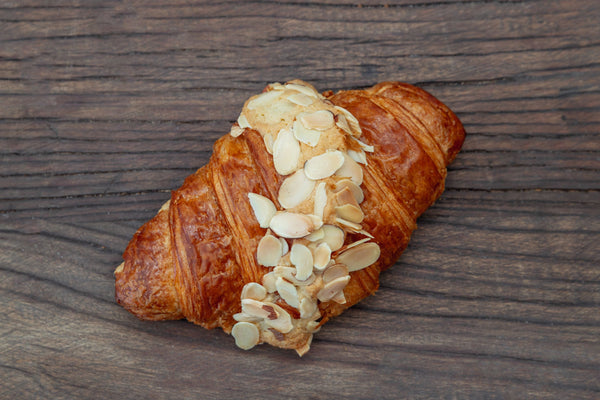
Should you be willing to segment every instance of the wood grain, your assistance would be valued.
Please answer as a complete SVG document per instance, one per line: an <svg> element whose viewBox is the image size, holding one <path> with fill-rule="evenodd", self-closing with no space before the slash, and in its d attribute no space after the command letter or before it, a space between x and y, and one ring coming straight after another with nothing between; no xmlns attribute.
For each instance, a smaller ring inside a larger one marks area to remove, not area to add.
<svg viewBox="0 0 600 400"><path fill-rule="evenodd" d="M458 0L454 1L332 1L136 1L8 0L0 3L0 305L0 398L206 398L391 399L402 398L527 398L594 399L600 395L600 7L595 0L517 1ZM307 80L322 90L362 88L384 80L402 80L423 87L454 109L468 131L464 148L450 168L444 196L418 221L419 227L398 264L383 274L379 292L324 326L306 357L264 346L247 353L236 349L231 338L218 330L208 331L182 321L155 323L138 321L114 302L113 272L132 233L155 212L187 175L208 161L214 141L229 130L245 99L268 83L295 78Z"/></svg>

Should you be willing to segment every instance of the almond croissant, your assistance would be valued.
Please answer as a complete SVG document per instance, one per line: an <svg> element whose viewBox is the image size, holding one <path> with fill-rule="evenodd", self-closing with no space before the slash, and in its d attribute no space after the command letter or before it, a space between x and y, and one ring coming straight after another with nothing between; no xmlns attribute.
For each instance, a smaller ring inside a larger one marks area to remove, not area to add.
<svg viewBox="0 0 600 400"><path fill-rule="evenodd" d="M233 335L238 346L246 350L264 341L279 347L294 349L302 356L309 349L313 334L328 320L377 290L380 272L393 264L407 245L417 219L443 192L447 164L453 160L463 143L465 132L458 118L444 105L425 91L405 83L385 82L365 90L318 93L310 84L296 80L283 84L271 84L260 94L249 99L230 133L217 141L210 162L188 178L153 218L138 230L124 252L124 262L115 270L117 302L140 318L148 320L187 319L206 328L220 327Z"/></svg>

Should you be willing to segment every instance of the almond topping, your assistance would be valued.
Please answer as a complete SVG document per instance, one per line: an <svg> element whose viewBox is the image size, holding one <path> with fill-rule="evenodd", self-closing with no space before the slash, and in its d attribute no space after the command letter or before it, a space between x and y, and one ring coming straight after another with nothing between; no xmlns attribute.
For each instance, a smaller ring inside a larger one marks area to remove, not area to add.
<svg viewBox="0 0 600 400"><path fill-rule="evenodd" d="M340 217L348 221L359 224L363 221L364 215L360 207L358 207L352 204L343 204L345 205L335 207L336 214Z"/></svg>
<svg viewBox="0 0 600 400"><path fill-rule="evenodd" d="M344 290L340 291L330 300L340 304L344 304L346 303L346 299L343 291Z"/></svg>
<svg viewBox="0 0 600 400"><path fill-rule="evenodd" d="M268 227L272 217L276 214L276 210L275 206L271 200L261 195L254 193L248 193L248 197L255 216L261 228L266 228Z"/></svg>
<svg viewBox="0 0 600 400"><path fill-rule="evenodd" d="M369 152L374 152L374 146L366 144L363 142L355 138L354 139L357 143L358 141L358 143L364 151Z"/></svg>
<svg viewBox="0 0 600 400"><path fill-rule="evenodd" d="M287 242L284 238L279 238L279 239L282 244L282 256L284 256L288 253L289 249L289 246Z"/></svg>
<svg viewBox="0 0 600 400"><path fill-rule="evenodd" d="M241 114L240 114L237 120L237 122L240 128L244 129L245 128L251 128L251 126L248 121L245 115L243 113Z"/></svg>
<svg viewBox="0 0 600 400"><path fill-rule="evenodd" d="M285 238L300 238L306 236L319 227L315 227L315 225L312 218L303 214L281 211L275 214L271 219L269 227L279 236Z"/></svg>
<svg viewBox="0 0 600 400"><path fill-rule="evenodd" d="M349 126L354 134L354 136L359 137L362 133L362 131L359 123L357 119L347 110L341 107L335 105L335 109L341 112L345 117Z"/></svg>
<svg viewBox="0 0 600 400"><path fill-rule="evenodd" d="M272 271L262 276L262 286L265 287L265 288L268 293L272 293L276 291L276 287L275 284L277 277L274 271Z"/></svg>
<svg viewBox="0 0 600 400"><path fill-rule="evenodd" d="M318 130L308 129L297 119L293 124L292 128L295 138L299 141L314 148L318 144L321 134Z"/></svg>
<svg viewBox="0 0 600 400"><path fill-rule="evenodd" d="M348 150L348 155L355 161L362 164L367 165L367 161L365 152L363 150L359 151L352 150Z"/></svg>
<svg viewBox="0 0 600 400"><path fill-rule="evenodd" d="M260 240L257 249L257 254L256 252L257 261L259 264L267 267L276 266L280 259L282 255L282 245L279 239L268 233Z"/></svg>
<svg viewBox="0 0 600 400"><path fill-rule="evenodd" d="M347 229L351 231L358 232L362 230L362 226L361 225L344 219L339 217L336 217L336 221L346 229Z"/></svg>
<svg viewBox="0 0 600 400"><path fill-rule="evenodd" d="M255 96L247 103L247 107L250 111L258 108L262 108L271 104L277 100L282 93L281 91L268 91Z"/></svg>
<svg viewBox="0 0 600 400"><path fill-rule="evenodd" d="M273 144L273 160L276 171L281 175L287 175L293 172L297 169L298 163L300 156L300 146L298 141L294 137L293 133L288 129L282 129L278 134Z"/></svg>
<svg viewBox="0 0 600 400"><path fill-rule="evenodd" d="M323 225L324 237L323 239L325 243L327 243L331 250L332 251L336 251L342 247L345 239L345 234L343 230L338 227L334 225Z"/></svg>
<svg viewBox="0 0 600 400"><path fill-rule="evenodd" d="M254 282L249 282L243 287L241 295L241 299L252 299L260 301L264 299L267 295L267 291L265 287L264 287L258 283Z"/></svg>
<svg viewBox="0 0 600 400"><path fill-rule="evenodd" d="M347 267L343 264L337 263L326 268L322 276L323 282L328 283L338 278L348 276L348 271Z"/></svg>
<svg viewBox="0 0 600 400"><path fill-rule="evenodd" d="M346 286L350 279L350 276L346 276L337 278L325 284L323 288L317 293L317 297L320 301L325 302L330 300L339 292L343 290Z"/></svg>
<svg viewBox="0 0 600 400"><path fill-rule="evenodd" d="M310 234L305 237L305 239L311 241L311 242L315 242L320 240L324 238L324 232L321 227Z"/></svg>
<svg viewBox="0 0 600 400"><path fill-rule="evenodd" d="M234 125L231 127L230 134L233 137L237 137L241 135L244 131L244 129L237 125Z"/></svg>
<svg viewBox="0 0 600 400"><path fill-rule="evenodd" d="M363 171L360 165L355 161L347 154L343 153L344 160L342 166L334 173L338 176L350 178L355 184L361 186L363 179Z"/></svg>
<svg viewBox="0 0 600 400"><path fill-rule="evenodd" d="M314 101L314 97L309 96L303 93L295 92L286 96L286 99L295 104L302 106L307 106L311 105Z"/></svg>
<svg viewBox="0 0 600 400"><path fill-rule="evenodd" d="M293 83L289 83L285 85L285 88L295 90L308 96L316 98L318 97L318 93L312 88L308 86Z"/></svg>
<svg viewBox="0 0 600 400"><path fill-rule="evenodd" d="M233 315L233 319L239 322L259 322L264 318L255 317L257 316L252 316L243 312L241 312Z"/></svg>
<svg viewBox="0 0 600 400"><path fill-rule="evenodd" d="M311 274L308 279L301 281L296 278L296 274L297 270L293 267L281 266L276 266L273 271L274 275L277 277L281 277L291 282L297 286L306 286L310 285L315 281L316 277L314 274Z"/></svg>
<svg viewBox="0 0 600 400"><path fill-rule="evenodd" d="M277 318L270 318L265 320L267 326L271 327L282 333L287 333L293 329L293 325L292 323L290 314L282 308L275 304L271 303L269 304L273 309Z"/></svg>
<svg viewBox="0 0 600 400"><path fill-rule="evenodd" d="M336 259L337 262L345 264L350 272L356 271L368 267L377 261L380 255L380 248L375 242L368 242L350 248L339 255Z"/></svg>
<svg viewBox="0 0 600 400"><path fill-rule="evenodd" d="M317 310L317 306L316 302L309 298L303 298L300 302L299 307L300 313L300 317L303 319L311 318L315 313Z"/></svg>
<svg viewBox="0 0 600 400"><path fill-rule="evenodd" d="M273 150L274 140L273 135L270 133L266 133L263 137L263 139L267 152L272 155L273 154Z"/></svg>
<svg viewBox="0 0 600 400"><path fill-rule="evenodd" d="M353 135L353 133L344 115L340 113L341 114L336 115L336 125L345 132L351 135Z"/></svg>
<svg viewBox="0 0 600 400"><path fill-rule="evenodd" d="M231 333L235 340L236 345L241 349L248 350L252 348L259 343L259 331L256 325L249 322L237 322L233 327Z"/></svg>
<svg viewBox="0 0 600 400"><path fill-rule="evenodd" d="M331 249L327 243L323 242L317 246L314 252L314 267L318 270L323 270L328 264L331 259Z"/></svg>
<svg viewBox="0 0 600 400"><path fill-rule="evenodd" d="M299 308L299 304L298 293L296 287L291 283L287 281L280 277L278 277L276 283L277 292L278 292L280 296L286 303L295 308Z"/></svg>
<svg viewBox="0 0 600 400"><path fill-rule="evenodd" d="M337 172L344 163L346 165L344 153L338 150L333 151L328 151L320 155L312 157L310 160L306 161L304 169L307 177L316 180L327 178ZM353 162L358 166L355 162L348 157Z"/></svg>
<svg viewBox="0 0 600 400"><path fill-rule="evenodd" d="M296 267L296 279L303 281L309 278L312 273L313 265L313 257L312 253L308 247L299 243L293 243L290 254L290 260L292 264Z"/></svg>
<svg viewBox="0 0 600 400"><path fill-rule="evenodd" d="M314 197L314 205L313 214L323 219L324 215L324 211L327 204L327 195L325 182L320 182L317 186Z"/></svg>
<svg viewBox="0 0 600 400"><path fill-rule="evenodd" d="M308 129L312 129L320 131L324 131L334 126L334 114L327 110L319 110L312 112L305 112L298 114L297 118L301 121L302 125Z"/></svg>
<svg viewBox="0 0 600 400"><path fill-rule="evenodd" d="M336 183L335 188L335 192L339 192L347 188L352 194L358 205L364 201L364 194L362 190L359 186L349 179L342 179Z"/></svg>
<svg viewBox="0 0 600 400"><path fill-rule="evenodd" d="M251 299L241 299L242 308L242 312L245 314L263 319L268 318L271 313L263 308L264 304L263 302Z"/></svg>
<svg viewBox="0 0 600 400"><path fill-rule="evenodd" d="M372 239L368 237L356 241L346 246L346 247L344 250L344 251L353 247L355 247L363 243L367 242L371 240Z"/></svg>
<svg viewBox="0 0 600 400"><path fill-rule="evenodd" d="M278 200L282 207L288 209L296 207L309 197L312 192L315 185L315 181L307 178L302 168L285 179L279 189Z"/></svg>

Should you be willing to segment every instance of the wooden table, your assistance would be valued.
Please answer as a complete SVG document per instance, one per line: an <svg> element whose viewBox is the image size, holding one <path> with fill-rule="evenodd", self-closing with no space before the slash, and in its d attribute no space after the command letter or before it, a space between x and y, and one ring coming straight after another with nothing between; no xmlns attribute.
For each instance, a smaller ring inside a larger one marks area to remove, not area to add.
<svg viewBox="0 0 600 400"><path fill-rule="evenodd" d="M598 399L600 394L600 5L597 0L553 1L439 1L361 2L326 0L309 4L292 1L227 1L4 0L0 10L0 398L205 399L249 398L272 399L523 398ZM113 272L130 237L193 171L208 161L213 141L228 132L245 99L270 82L302 77L322 90L366 87L383 80L405 80L428 90L456 111L469 133L462 151L450 168L444 195L421 219L407 251L393 268L383 274L379 292L324 326L305 357L263 345L244 353L220 330L208 331L183 321L141 322L115 303Z"/></svg>

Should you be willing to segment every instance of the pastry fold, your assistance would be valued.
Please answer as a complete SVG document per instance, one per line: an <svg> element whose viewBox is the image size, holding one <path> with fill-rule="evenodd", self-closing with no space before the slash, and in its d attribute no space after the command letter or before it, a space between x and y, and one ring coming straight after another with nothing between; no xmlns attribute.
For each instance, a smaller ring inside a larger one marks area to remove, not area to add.
<svg viewBox="0 0 600 400"><path fill-rule="evenodd" d="M465 135L462 124L451 110L427 92L407 83L383 82L365 90L317 93L313 87L301 81L292 81L285 85L268 85L263 94L249 100L231 132L216 141L209 163L188 177L154 217L137 231L124 252L124 262L115 270L117 302L142 320L186 319L205 328L221 327L227 333L233 332L239 346L246 349L264 341L279 347L295 349L301 356L308 350L313 334L328 320L377 290L380 272L394 264L406 247L420 215L442 194L448 165L461 148ZM344 165L361 166L360 177L345 178L339 171L323 178L299 176L288 187L309 185L310 196L291 207L284 207L283 183L297 172L310 176L309 160L326 153L336 162L339 153L345 157ZM249 193L271 201L278 214L309 215L308 234L298 237L276 233L277 227L272 218L269 226L261 227L260 210L249 199ZM284 134L292 135L299 141L300 155L293 172L282 171ZM282 242L281 258L272 266L260 259L259 246ZM299 256L305 248L310 249L315 265L307 280L294 279L302 274ZM321 235L327 225L343 230L343 244L335 247ZM370 265L351 265L360 256L359 249L379 256ZM324 289L336 286L327 280L344 281L344 267L349 277L338 292L331 295ZM347 211L355 212L363 212L350 224L344 218ZM317 206L320 191L328 196L323 210ZM317 265L324 256L327 265ZM258 304L265 312L251 308ZM349 260L346 266L338 260ZM354 193L354 201L347 193Z"/></svg>

